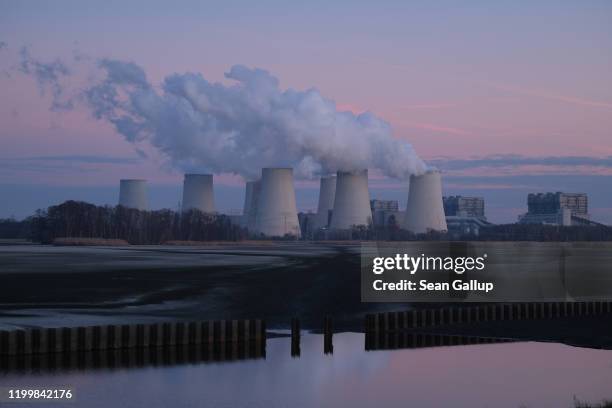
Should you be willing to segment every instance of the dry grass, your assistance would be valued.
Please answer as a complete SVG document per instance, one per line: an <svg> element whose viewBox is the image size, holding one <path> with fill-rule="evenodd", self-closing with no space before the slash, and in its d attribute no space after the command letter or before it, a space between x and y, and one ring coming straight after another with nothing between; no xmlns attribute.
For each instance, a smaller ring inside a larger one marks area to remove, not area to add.
<svg viewBox="0 0 612 408"><path fill-rule="evenodd" d="M130 244L127 241L119 239L90 238L74 237L63 237L54 239L52 244L56 246L126 246Z"/></svg>

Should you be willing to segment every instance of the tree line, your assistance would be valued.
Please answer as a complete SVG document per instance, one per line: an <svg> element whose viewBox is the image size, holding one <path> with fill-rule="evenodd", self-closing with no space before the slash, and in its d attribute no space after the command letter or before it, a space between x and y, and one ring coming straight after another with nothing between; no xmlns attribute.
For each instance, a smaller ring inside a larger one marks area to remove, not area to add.
<svg viewBox="0 0 612 408"><path fill-rule="evenodd" d="M49 207L46 211L40 209L33 215L22 221L8 220L0 220L0 238L23 238L42 243L51 243L57 238L96 238L124 240L131 244L160 244L170 241L206 241L221 240L234 241L245 239L247 235L246 230L237 225L232 224L230 218L224 215L208 214L195 210L181 213L167 209L152 211L144 211L118 206L99 206L79 201L67 201L61 204Z"/></svg>
<svg viewBox="0 0 612 408"><path fill-rule="evenodd" d="M152 211L144 211L118 206L99 206L79 201L67 201L61 204L50 207L46 210L39 210L33 215L21 221L13 219L0 219L0 239L27 239L34 242L51 243L58 238L96 238L124 240L131 244L160 244L172 241L236 241L248 238L248 231L240 226L232 223L228 215L208 214L195 210L181 213L167 209ZM347 231L311 231L308 224L302 222L302 238L308 240L381 240L385 241L444 240L515 241L612 241L612 227L602 225L594 226L559 226L530 224L517 224L495 225L481 228L479 235L452 237L445 233L435 232L416 235L401 229L394 223L384 227L363 226Z"/></svg>

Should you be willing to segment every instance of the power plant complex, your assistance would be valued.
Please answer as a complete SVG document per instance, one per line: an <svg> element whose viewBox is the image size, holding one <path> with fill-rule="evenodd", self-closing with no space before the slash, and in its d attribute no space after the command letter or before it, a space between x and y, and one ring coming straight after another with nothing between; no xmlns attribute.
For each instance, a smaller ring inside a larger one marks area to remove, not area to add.
<svg viewBox="0 0 612 408"><path fill-rule="evenodd" d="M485 205L483 197L442 196L441 173L437 170L429 170L424 173L410 176L406 209L402 212L396 200L371 200L368 185L368 170L338 171L336 175L327 175L320 178L318 205L315 213L298 213L297 209L292 168L262 168L260 179L246 182L242 216L230 215L230 221L246 229L252 238L273 237L313 238L316 232L331 232L323 237L346 237L333 233L350 231L358 227L396 228L416 234L423 234L431 232L448 232L451 237L478 236L481 229L492 226L485 216ZM519 224L580 225L603 225L589 220L586 193L552 193L528 194L528 213L519 217ZM181 212L196 210L206 214L216 214L213 174L185 174L184 178L181 208ZM148 210L147 181L140 179L120 179L119 206L144 211Z"/></svg>
<svg viewBox="0 0 612 408"><path fill-rule="evenodd" d="M263 168L260 180L246 181L244 204L242 214L238 222L254 237L291 237L300 238L302 234L297 209L292 168ZM316 230L344 231L361 226L371 226L373 222L373 214L368 185L368 169L352 171L338 171L336 175L321 177L317 211L312 217L312 227ZM422 175L411 177L408 198L408 204L405 215L397 210L397 202L393 207L392 215L397 216L397 225L414 233L424 233L432 231L447 231L443 206L440 173L436 171L430 171ZM184 178L181 210L185 212L195 210L211 214L216 212L212 174L186 174ZM144 210L148 210L146 186L146 180L121 180L119 205L129 208ZM374 200L380 204L385 202Z"/></svg>

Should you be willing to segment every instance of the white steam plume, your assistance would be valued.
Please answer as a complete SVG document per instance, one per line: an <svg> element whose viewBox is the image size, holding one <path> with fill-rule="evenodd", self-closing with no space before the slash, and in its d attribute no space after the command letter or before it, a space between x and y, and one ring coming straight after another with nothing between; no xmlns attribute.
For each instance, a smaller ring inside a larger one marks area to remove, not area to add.
<svg viewBox="0 0 612 408"><path fill-rule="evenodd" d="M357 115L350 112L338 111L334 102L324 97L315 89L301 91L280 89L278 79L261 69L251 69L241 65L233 66L224 76L236 82L229 86L219 83L211 83L198 73L175 74L165 77L160 90L150 83L141 67L133 63L107 59L97 62L105 77L83 91L84 99L96 118L108 121L131 143L147 142L166 155L175 167L184 171L198 170L219 173L237 173L248 179L259 177L261 167L293 167L297 177L308 178L341 170L379 169L387 176L403 179L426 170L426 166L407 142L394 138L388 123L368 112Z"/></svg>

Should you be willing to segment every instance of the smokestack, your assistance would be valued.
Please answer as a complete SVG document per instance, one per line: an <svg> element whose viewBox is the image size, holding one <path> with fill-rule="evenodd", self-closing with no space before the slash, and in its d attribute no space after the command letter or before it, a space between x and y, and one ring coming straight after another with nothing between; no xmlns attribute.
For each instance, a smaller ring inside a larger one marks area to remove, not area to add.
<svg viewBox="0 0 612 408"><path fill-rule="evenodd" d="M246 184L245 199L243 213L243 225L246 226L249 232L254 232L256 228L257 205L259 198L261 186L260 180L255 181L248 181Z"/></svg>
<svg viewBox="0 0 612 408"><path fill-rule="evenodd" d="M119 205L130 208L141 210L148 210L148 204L146 188L146 180L134 179L121 179L120 184Z"/></svg>
<svg viewBox="0 0 612 408"><path fill-rule="evenodd" d="M432 170L418 176L411 175L410 180L407 208L402 228L418 234L430 231L447 231L447 226L443 206L441 182L441 176L438 170Z"/></svg>
<svg viewBox="0 0 612 408"><path fill-rule="evenodd" d="M336 176L329 176L320 178L320 190L317 213L315 217L314 228L317 229L327 227L329 223L329 213L333 208L336 189Z"/></svg>
<svg viewBox="0 0 612 408"><path fill-rule="evenodd" d="M299 237L300 233L293 182L293 169L289 168L263 168L262 173L260 195L257 203L256 222L256 226L255 231L269 237L281 237L288 234Z"/></svg>
<svg viewBox="0 0 612 408"><path fill-rule="evenodd" d="M358 225L369 225L372 221L372 217L368 187L368 169L349 172L338 171L337 175L335 196L331 221L330 226L331 229L349 229L353 226Z"/></svg>
<svg viewBox="0 0 612 408"><path fill-rule="evenodd" d="M198 210L204 213L211 213L215 212L213 182L213 176L210 174L185 174L184 179L183 192L182 211L185 212L194 209Z"/></svg>

